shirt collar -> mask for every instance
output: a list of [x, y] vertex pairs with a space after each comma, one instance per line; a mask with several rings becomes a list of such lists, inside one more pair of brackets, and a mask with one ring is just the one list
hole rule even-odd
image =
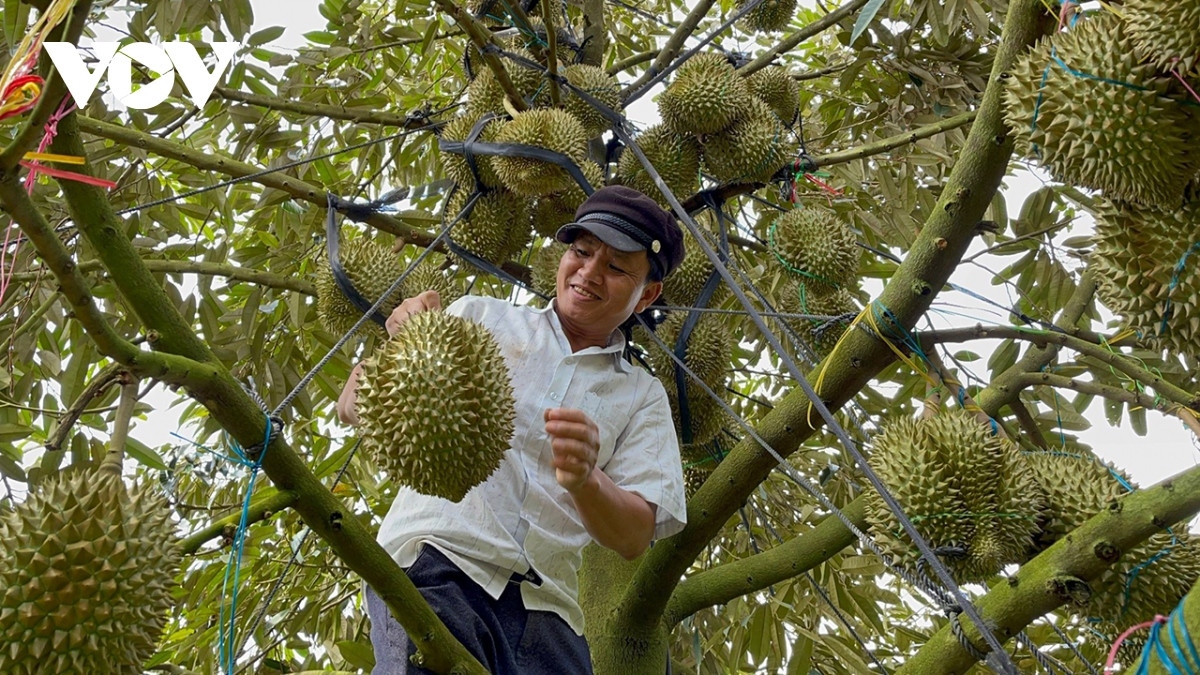
[[[608, 344], [604, 348], [588, 347], [583, 352], [599, 354], [612, 353], [616, 369], [620, 372], [627, 373], [631, 372], [631, 365], [623, 358], [626, 342], [624, 335], [619, 329], [614, 329], [608, 339]], [[545, 307], [535, 311], [546, 315], [558, 338], [559, 344], [566, 353], [571, 354], [572, 352], [569, 341], [566, 336], [556, 311], [552, 311], [556, 305], [557, 299], [552, 297]]]

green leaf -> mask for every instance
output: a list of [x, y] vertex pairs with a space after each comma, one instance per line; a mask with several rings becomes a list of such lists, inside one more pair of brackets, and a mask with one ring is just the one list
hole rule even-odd
[[125, 447], [125, 451], [128, 456], [133, 458], [142, 464], [150, 468], [162, 471], [168, 470], [168, 467], [159, 454], [140, 441], [131, 437], [127, 437]]
[[286, 29], [284, 26], [272, 26], [267, 28], [257, 31], [247, 38], [247, 44], [251, 47], [257, 47], [271, 42], [277, 39], [283, 35]]
[[0, 454], [0, 473], [6, 477], [21, 482], [27, 482], [28, 480], [25, 472], [19, 464], [4, 454]]
[[854, 45], [873, 20], [884, 4], [884, 0], [869, 0], [860, 13], [853, 26], [850, 38], [850, 44]]

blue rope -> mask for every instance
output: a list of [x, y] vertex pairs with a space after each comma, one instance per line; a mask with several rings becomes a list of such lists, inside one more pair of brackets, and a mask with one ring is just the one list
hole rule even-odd
[[1171, 535], [1171, 542], [1160, 551], [1137, 565], [1126, 575], [1123, 593], [1123, 598], [1120, 614], [1122, 617], [1127, 610], [1132, 593], [1132, 586], [1141, 572], [1163, 558], [1170, 554], [1179, 543], [1176, 535], [1169, 526], [1164, 530]]
[[1163, 317], [1160, 327], [1160, 333], [1165, 334], [1168, 326], [1168, 322], [1172, 315], [1172, 305], [1170, 295], [1178, 286], [1180, 277], [1184, 271], [1189, 257], [1193, 251], [1200, 251], [1200, 240], [1190, 246], [1176, 264], [1174, 268], [1171, 280], [1168, 286]]
[[[1200, 657], [1192, 640], [1186, 622], [1182, 619], [1185, 597], [1174, 609], [1166, 622], [1169, 637], [1170, 653], [1168, 653], [1161, 636], [1164, 622], [1156, 621], [1151, 628], [1149, 637], [1143, 649], [1137, 675], [1148, 675], [1152, 655], [1158, 658], [1159, 663], [1169, 675], [1200, 675]], [[1186, 652], [1181, 645], [1186, 645]]]

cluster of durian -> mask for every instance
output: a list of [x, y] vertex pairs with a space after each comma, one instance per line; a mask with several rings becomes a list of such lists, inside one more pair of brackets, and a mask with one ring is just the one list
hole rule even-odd
[[[1129, 23], [1108, 12], [1080, 20], [1068, 30], [1046, 37], [1012, 67], [1005, 91], [1005, 116], [1015, 140], [1017, 152], [1044, 165], [1056, 178], [1066, 183], [1101, 190], [1107, 198], [1173, 210], [1181, 204], [1186, 184], [1200, 171], [1200, 154], [1191, 149], [1200, 134], [1200, 110], [1186, 104], [1187, 93], [1178, 82], [1139, 50], [1125, 47], [1132, 43], [1153, 47], [1161, 41], [1171, 45], [1196, 44], [1200, 28], [1195, 18], [1200, 12], [1195, 6], [1179, 12], [1181, 20], [1191, 19], [1191, 25], [1179, 24], [1160, 34], [1167, 16], [1166, 4], [1143, 2], [1135, 14], [1142, 20]], [[1182, 58], [1168, 50], [1166, 60]], [[1152, 22], [1147, 14], [1157, 15]]]
[[538, 249], [531, 257], [529, 266], [530, 270], [531, 282], [533, 289], [549, 297], [555, 297], [557, 290], [557, 275], [561, 259], [568, 247], [564, 244], [554, 241]]
[[[663, 174], [664, 182], [680, 197], [688, 196], [698, 189], [697, 157], [713, 177], [722, 182], [748, 181], [765, 182], [786, 162], [792, 151], [788, 126], [795, 118], [798, 105], [798, 87], [785, 69], [773, 66], [743, 78], [723, 54], [696, 54], [680, 67], [675, 79], [657, 99], [663, 125], [646, 131], [638, 142], [647, 156]], [[634, 157], [623, 158], [617, 172], [618, 181], [657, 196]], [[671, 167], [672, 158], [677, 158], [681, 166]]]
[[1095, 246], [1089, 261], [1096, 274], [1099, 299], [1151, 344], [1176, 354], [1200, 358], [1200, 250], [1194, 249], [1200, 229], [1200, 199], [1194, 199], [1178, 210], [1168, 211], [1117, 204], [1106, 204], [1098, 211], [1093, 239]]
[[[647, 362], [666, 391], [685, 462], [707, 457], [707, 445], [717, 436], [724, 424], [726, 416], [722, 407], [697, 381], [701, 381], [718, 396], [724, 397], [733, 346], [732, 335], [718, 315], [700, 314], [684, 346], [682, 359], [695, 378], [684, 373], [684, 394], [687, 401], [689, 421], [689, 434], [683, 430], [675, 361], [648, 336], [642, 335], [637, 341], [647, 349]], [[688, 313], [679, 312], [670, 314], [656, 329], [657, 337], [672, 350], [676, 349], [684, 325], [688, 318]]]
[[0, 512], [0, 537], [5, 543], [0, 565], [0, 672], [16, 675], [48, 673], [138, 673], [153, 654], [174, 602], [171, 595], [182, 556], [176, 545], [171, 512], [164, 499], [145, 486], [126, 487], [116, 470], [106, 468], [53, 478], [13, 509]]
[[[342, 242], [339, 248], [339, 258], [347, 276], [361, 296], [371, 304], [385, 294], [404, 270], [395, 252], [387, 246], [363, 239]], [[320, 256], [317, 260], [316, 282], [318, 319], [330, 333], [341, 334], [348, 332], [363, 314], [345, 295], [336, 281], [326, 259]], [[381, 305], [379, 311], [386, 317], [404, 298], [398, 288]], [[363, 330], [371, 331], [378, 337], [385, 336], [382, 328], [372, 322], [363, 324]]]
[[480, 324], [436, 310], [412, 315], [397, 334], [365, 361], [360, 380], [357, 401], [364, 448], [371, 452], [382, 469], [398, 483], [422, 493], [460, 502], [470, 489], [486, 480], [498, 467], [511, 442], [514, 426], [515, 406], [509, 371], [494, 337]]
[[1038, 539], [1038, 548], [1044, 548], [1063, 537], [1103, 510], [1108, 504], [1127, 492], [1115, 476], [1127, 481], [1125, 476], [1109, 465], [1103, 462], [1088, 448], [1073, 445], [1060, 451], [1039, 451], [1022, 453], [1046, 497], [1047, 506]]
[[[663, 282], [663, 298], [668, 304], [687, 307], [696, 306], [703, 290], [714, 272], [714, 266], [690, 232], [685, 229], [683, 238], [685, 255], [682, 263]], [[728, 288], [723, 280], [718, 279], [713, 292], [707, 302], [708, 307], [721, 303], [728, 293]], [[698, 216], [696, 220], [697, 224], [701, 224], [703, 219]], [[710, 247], [713, 240], [709, 239]]]
[[[980, 421], [974, 414], [957, 408], [924, 419], [902, 418], [888, 422], [874, 440], [874, 450], [868, 461], [916, 527], [959, 583], [983, 581], [999, 572], [1005, 564], [1025, 562], [1031, 554], [1046, 504], [1044, 493], [1014, 444], [993, 433], [991, 426]], [[919, 550], [903, 531], [897, 519], [878, 494], [872, 493], [867, 506], [867, 519], [875, 541], [897, 564], [912, 568], [918, 564]]]
[[1121, 6], [1121, 12], [1127, 23], [1134, 47], [1138, 53], [1164, 71], [1176, 71], [1185, 76], [1200, 74], [1200, 5], [1197, 0], [1182, 0], [1178, 2], [1164, 3], [1153, 0], [1127, 0]]
[[448, 274], [440, 263], [428, 257], [409, 272], [400, 286], [400, 294], [406, 298], [412, 297], [429, 290], [437, 291], [441, 306], [446, 307], [464, 295], [460, 284], [453, 276]]

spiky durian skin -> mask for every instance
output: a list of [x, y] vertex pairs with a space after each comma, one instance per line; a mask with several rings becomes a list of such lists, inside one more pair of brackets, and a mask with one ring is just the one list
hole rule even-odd
[[[704, 287], [715, 269], [713, 265], [690, 232], [684, 230], [684, 246], [685, 256], [683, 262], [663, 282], [663, 296], [667, 302], [673, 305], [686, 307], [695, 306]], [[717, 280], [717, 285], [707, 304], [713, 306], [723, 300], [729, 289], [722, 280]]]
[[[1200, 358], [1200, 251], [1193, 248], [1200, 225], [1200, 200], [1196, 200], [1170, 212], [1113, 203], [1102, 206], [1098, 212], [1093, 240], [1096, 245], [1088, 260], [1096, 275], [1098, 299], [1152, 344], [1175, 354]], [[1188, 258], [1181, 268], [1177, 267], [1186, 254]]]
[[769, 66], [753, 73], [747, 77], [747, 84], [753, 94], [769, 106], [771, 110], [784, 125], [789, 125], [795, 120], [799, 106], [799, 85], [786, 68], [779, 66]]
[[819, 293], [818, 285], [838, 287], [852, 284], [856, 278], [859, 256], [855, 234], [846, 221], [830, 210], [816, 205], [793, 209], [776, 218], [768, 231], [769, 246], [776, 257], [775, 261], [783, 264], [787, 271], [803, 281]]
[[[960, 549], [942, 556], [942, 561], [959, 582], [983, 581], [998, 572], [1005, 564], [1023, 562], [1031, 551], [1038, 523], [1046, 502], [1031, 472], [1012, 443], [992, 433], [991, 428], [966, 411], [955, 408], [924, 419], [901, 418], [889, 421], [875, 438], [875, 448], [868, 461], [932, 549]], [[873, 491], [868, 498], [867, 519], [877, 544], [899, 564], [915, 568], [920, 554], [880, 496]]]
[[[476, 184], [475, 175], [471, 171], [469, 163], [464, 155], [442, 150], [441, 157], [446, 176], [451, 179], [464, 189], [473, 189]], [[441, 133], [441, 138], [448, 141], [465, 141], [481, 116], [480, 114], [469, 114], [456, 117], [446, 124]], [[492, 188], [500, 186], [500, 181], [492, 164], [494, 157], [475, 153], [474, 159], [480, 180], [485, 187]], [[483, 142], [494, 142], [502, 123], [496, 119], [485, 124], [477, 140]]]
[[531, 281], [533, 289], [553, 298], [556, 294], [557, 275], [561, 259], [567, 249], [567, 245], [557, 242], [551, 242], [541, 248], [533, 254], [530, 264]]
[[[789, 278], [780, 288], [776, 304], [778, 311], [789, 314], [800, 314], [831, 317], [840, 317], [858, 313], [858, 308], [851, 293], [845, 288], [833, 288]], [[815, 318], [797, 318], [785, 318], [786, 323], [797, 336], [807, 344], [818, 357], [823, 357], [830, 352], [844, 333], [849, 322]]]
[[[339, 248], [339, 257], [348, 278], [366, 301], [372, 304], [385, 293], [404, 270], [396, 255], [389, 247], [362, 239], [342, 243]], [[335, 280], [327, 260], [321, 259], [317, 268], [318, 316], [323, 326], [333, 334], [347, 333], [363, 313], [348, 300]], [[386, 317], [399, 304], [403, 296], [398, 291], [391, 294], [378, 310]], [[368, 329], [382, 335], [382, 329], [372, 323]]]
[[[1200, 154], [1189, 150], [1200, 135], [1200, 115], [1181, 102], [1164, 97], [1175, 88], [1172, 81], [1129, 49], [1113, 48], [1130, 42], [1129, 33], [1115, 16], [1103, 15], [1081, 21], [1070, 30], [1041, 41], [1013, 66], [1004, 92], [1006, 121], [1014, 136], [1017, 152], [1044, 165], [1055, 177], [1067, 183], [1102, 190], [1108, 198], [1173, 209], [1182, 202], [1184, 188], [1200, 167]], [[1054, 56], [1076, 71], [1111, 81], [1107, 82], [1071, 74], [1054, 60]]]
[[[561, 226], [574, 221], [575, 212], [588, 196], [581, 187], [573, 179], [569, 188], [537, 198], [532, 214], [533, 230], [541, 236], [553, 238]], [[578, 165], [594, 191], [604, 186], [604, 170], [598, 165], [590, 161], [584, 161]]]
[[412, 297], [429, 290], [437, 291], [441, 306], [445, 307], [464, 295], [462, 290], [454, 279], [446, 274], [438, 262], [430, 258], [426, 258], [413, 269], [405, 278], [401, 285], [401, 294], [406, 298]]
[[[671, 191], [681, 201], [695, 193], [699, 189], [700, 157], [700, 146], [693, 135], [675, 132], [663, 125], [656, 125], [646, 129], [636, 139], [637, 144]], [[618, 159], [615, 182], [638, 190], [654, 199], [661, 205], [666, 205], [666, 200], [644, 169], [634, 153], [626, 148]]]
[[482, 325], [438, 311], [427, 311], [411, 316], [396, 335], [365, 361], [356, 398], [364, 448], [372, 453], [379, 464], [392, 479], [421, 493], [458, 501], [496, 470], [511, 442], [514, 426], [514, 399], [509, 372], [494, 338]]
[[790, 153], [787, 130], [768, 105], [756, 97], [752, 97], [745, 113], [728, 127], [705, 138], [702, 150], [704, 163], [714, 177], [723, 182], [767, 182], [777, 170], [786, 163]]
[[[610, 75], [603, 69], [595, 66], [583, 64], [574, 64], [564, 69], [562, 73], [569, 83], [581, 89], [591, 96], [615, 111], [620, 112], [621, 106], [620, 87], [615, 77]], [[611, 127], [611, 122], [593, 106], [575, 93], [564, 91], [563, 107], [582, 123], [586, 136], [592, 139]]]
[[1039, 538], [1039, 544], [1047, 545], [1061, 538], [1101, 511], [1112, 501], [1126, 492], [1109, 467], [1087, 448], [1069, 447], [1061, 450], [1027, 452], [1022, 454], [1046, 496], [1047, 502], [1046, 518]]
[[162, 498], [144, 487], [127, 488], [115, 471], [84, 471], [71, 478], [54, 478], [11, 510], [0, 512], [0, 535], [6, 549], [0, 560], [0, 672], [15, 675], [51, 673], [141, 673], [143, 664], [153, 655], [173, 603], [172, 592], [180, 560], [169, 507]]
[[[764, 32], [780, 31], [788, 27], [795, 13], [797, 4], [796, 0], [763, 0], [760, 4], [745, 15], [740, 21], [740, 25], [751, 31]], [[738, 0], [736, 5], [738, 9], [747, 4], [748, 0]]]
[[686, 134], [704, 134], [715, 133], [727, 128], [748, 111], [753, 98], [744, 80], [722, 54], [702, 53], [694, 56], [679, 68], [675, 81], [659, 96], [658, 105], [664, 123], [674, 132]]
[[1165, 72], [1178, 69], [1181, 74], [1196, 74], [1200, 65], [1200, 2], [1189, 0], [1165, 3], [1154, 0], [1127, 0], [1120, 8], [1137, 52]]
[[[694, 374], [719, 396], [724, 396], [725, 388], [733, 345], [730, 333], [718, 316], [706, 314], [700, 317], [690, 335], [685, 348], [683, 361]], [[685, 394], [687, 398], [691, 431], [691, 445], [698, 446], [708, 443], [720, 430], [725, 421], [722, 409], [692, 377], [685, 374]], [[675, 361], [646, 335], [638, 341], [647, 348], [647, 360], [666, 391], [680, 443], [687, 443], [681, 425], [680, 404], [675, 374]], [[657, 337], [673, 350], [687, 317], [687, 313], [672, 313], [656, 330]]]
[[[497, 142], [529, 145], [547, 149], [564, 154], [578, 165], [585, 162], [587, 151], [587, 136], [580, 122], [566, 111], [557, 109], [535, 109], [519, 113], [509, 122], [502, 127], [497, 136]], [[520, 195], [528, 197], [542, 196], [569, 188], [576, 183], [567, 171], [555, 164], [539, 160], [520, 157], [494, 157], [493, 165], [501, 181], [507, 188]]]
[[[527, 245], [531, 239], [529, 207], [528, 201], [506, 190], [497, 189], [480, 195], [468, 217], [455, 224], [449, 232], [452, 241], [480, 257], [494, 263], [501, 263], [510, 259]], [[456, 218], [471, 197], [465, 190], [459, 190], [451, 198], [446, 211], [447, 219]]]
[[[482, 60], [477, 60], [481, 65], [475, 78], [467, 88], [467, 115], [477, 115], [487, 112], [505, 114], [504, 102], [505, 93], [492, 70], [482, 64]], [[502, 57], [508, 75], [518, 93], [527, 100], [537, 94], [542, 84], [542, 78], [539, 72]], [[534, 61], [534, 56], [526, 50], [517, 49], [515, 53]]]

